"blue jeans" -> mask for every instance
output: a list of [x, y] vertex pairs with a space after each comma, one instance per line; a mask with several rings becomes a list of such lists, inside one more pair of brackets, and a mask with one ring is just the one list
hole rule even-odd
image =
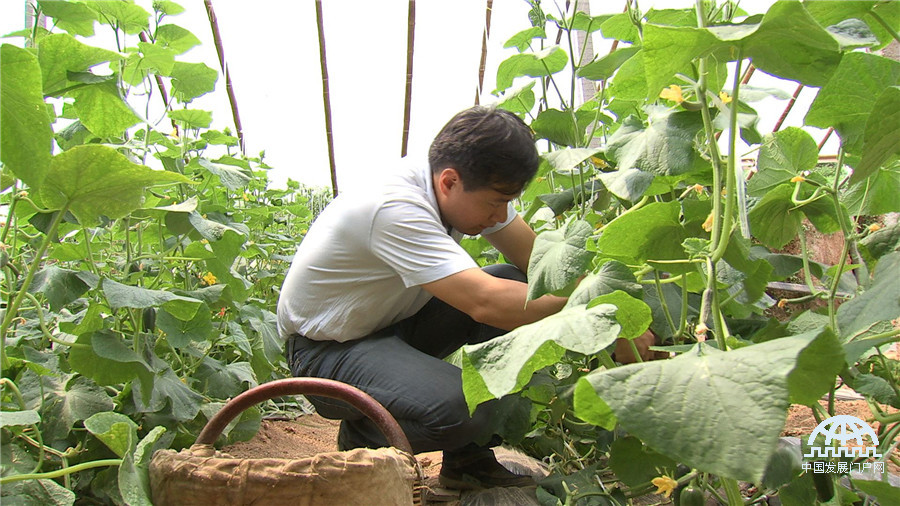
[[[374, 397], [397, 419], [416, 453], [443, 449], [452, 455], [499, 444], [499, 439], [491, 433], [493, 418], [500, 417], [500, 403], [493, 401], [481, 404], [470, 417], [462, 389], [461, 370], [442, 359], [463, 345], [483, 342], [506, 333], [501, 329], [478, 323], [466, 314], [433, 297], [417, 314], [362, 339], [341, 343], [333, 341], [314, 341], [296, 334], [287, 342], [288, 360], [293, 376], [329, 378], [352, 385]], [[343, 450], [358, 447], [387, 447], [385, 438], [371, 421], [346, 403], [333, 399], [308, 396], [322, 417], [342, 420], [338, 446]], [[484, 271], [496, 277], [526, 282], [525, 275], [511, 264], [485, 266]]]

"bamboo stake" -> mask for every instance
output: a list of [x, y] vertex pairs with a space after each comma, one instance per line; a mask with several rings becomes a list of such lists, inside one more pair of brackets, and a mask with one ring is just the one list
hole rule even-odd
[[[153, 74], [164, 106], [164, 110], [169, 110], [170, 106], [168, 94], [162, 77], [158, 74]], [[141, 31], [138, 36], [142, 42], [150, 42], [146, 31]], [[174, 120], [170, 120], [172, 126], [177, 136], [178, 134], [178, 125]]]
[[407, 60], [407, 67], [404, 111], [401, 156], [406, 156], [408, 147], [409, 129], [411, 113], [412, 79], [413, 75], [414, 36], [415, 28], [415, 0], [409, 0], [408, 29]]
[[801, 83], [796, 89], [792, 97], [788, 103], [784, 111], [781, 116], [778, 120], [773, 128], [773, 133], [779, 130], [796, 101], [800, 93], [804, 87]]
[[834, 131], [834, 127], [829, 127], [826, 132], [824, 136], [818, 144], [817, 149], [818, 147], [818, 151], [821, 151], [829, 138]]
[[332, 120], [328, 79], [327, 65], [322, 5], [321, 0], [316, 0], [316, 12], [321, 71], [323, 88], [323, 98], [325, 121], [326, 137], [333, 193], [333, 197], [337, 198], [338, 192], [338, 188], [334, 149]]
[[227, 95], [229, 99], [240, 148], [242, 154], [246, 154], [243, 131], [229, 70], [228, 70], [224, 55], [224, 50], [216, 16], [212, 4], [212, 0], [204, 0], [213, 35], [215, 48], [219, 59], [220, 67], [225, 77]]
[[476, 91], [474, 105], [480, 105], [480, 95], [483, 91], [483, 83], [486, 65], [487, 47], [488, 40], [490, 35], [490, 31], [493, 0], [486, 0], [485, 27], [483, 32], [481, 57], [480, 61], [478, 79], [478, 85]]

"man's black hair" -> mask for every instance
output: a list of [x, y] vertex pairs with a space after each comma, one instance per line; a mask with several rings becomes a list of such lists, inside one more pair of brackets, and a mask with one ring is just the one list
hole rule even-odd
[[447, 167], [459, 171], [465, 191], [470, 191], [489, 188], [511, 195], [520, 192], [538, 171], [539, 159], [532, 131], [518, 116], [506, 110], [483, 106], [476, 106], [456, 114], [441, 130], [435, 138], [429, 150], [429, 162], [432, 172], [438, 174]]

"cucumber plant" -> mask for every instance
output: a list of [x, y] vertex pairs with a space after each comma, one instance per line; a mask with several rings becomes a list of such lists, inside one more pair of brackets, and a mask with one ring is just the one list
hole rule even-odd
[[[131, 2], [110, 1], [84, 2], [37, 1], [33, 8], [53, 21], [51, 31], [38, 26], [12, 35], [24, 38], [24, 47], [3, 43], [0, 91], [2, 138], [0, 261], [3, 306], [0, 345], [2, 399], [2, 502], [19, 497], [41, 504], [73, 504], [75, 500], [149, 505], [147, 468], [153, 449], [191, 445], [208, 418], [228, 399], [257, 384], [287, 374], [272, 310], [292, 252], [322, 201], [321, 193], [289, 180], [287, 189], [269, 188], [264, 155], [244, 156], [230, 130], [212, 128], [212, 113], [193, 107], [193, 99], [215, 91], [219, 73], [203, 63], [187, 61], [183, 54], [200, 42], [189, 30], [170, 21], [184, 9], [172, 1], [154, 1], [152, 13]], [[228, 441], [251, 438], [259, 426], [262, 411], [251, 408], [227, 432]], [[107, 49], [104, 37], [116, 45]]]
[[[900, 226], [879, 216], [900, 210], [900, 122], [900, 63], [874, 53], [898, 37], [900, 4], [892, 2], [776, 2], [764, 14], [748, 15], [733, 2], [699, 1], [685, 9], [640, 11], [638, 1], [628, 0], [625, 13], [591, 16], [573, 6], [546, 13], [538, 0], [532, 0], [528, 27], [506, 42], [518, 51], [498, 66], [497, 105], [522, 115], [546, 148], [538, 177], [521, 196], [524, 214], [539, 231], [529, 267], [529, 298], [551, 293], [570, 296], [568, 306], [559, 314], [486, 343], [463, 348], [463, 384], [470, 408], [499, 397], [510, 403], [509, 418], [526, 417], [531, 424], [505, 424], [507, 436], [553, 464], [559, 476], [540, 492], [548, 504], [612, 504], [625, 498], [692, 484], [683, 503], [692, 504], [707, 492], [730, 504], [746, 504], [777, 493], [787, 505], [817, 500], [847, 472], [817, 475], [800, 467], [800, 454], [777, 450], [789, 405], [808, 405], [820, 421], [834, 414], [835, 389], [846, 384], [868, 400], [878, 431], [882, 461], [898, 461], [893, 454], [900, 418], [882, 407], [900, 408], [896, 360], [884, 356], [886, 347], [900, 339]], [[768, 96], [787, 98], [781, 91], [752, 86], [749, 69], [819, 89], [803, 120], [809, 126], [833, 130], [841, 142], [835, 162], [820, 164], [817, 141], [804, 129], [793, 127], [760, 133], [757, 102]], [[632, 340], [650, 330], [659, 342], [653, 349], [673, 358], [620, 365], [611, 354], [617, 337]], [[843, 248], [836, 266], [814, 262], [806, 246], [807, 223], [824, 234], [840, 233]], [[617, 41], [609, 54], [590, 59], [573, 41], [595, 34]], [[892, 496], [876, 482], [853, 479], [840, 501], [868, 493], [890, 503]], [[801, 280], [808, 293], [776, 301], [767, 290], [770, 282]], [[771, 316], [771, 308], [819, 300], [819, 309], [798, 311], [786, 322]], [[745, 170], [738, 139], [752, 148], [756, 169]], [[583, 79], [592, 82], [584, 103], [577, 105], [574, 92]], [[799, 239], [800, 254], [786, 254], [780, 248]], [[739, 482], [750, 483], [750, 494], [742, 494]]]

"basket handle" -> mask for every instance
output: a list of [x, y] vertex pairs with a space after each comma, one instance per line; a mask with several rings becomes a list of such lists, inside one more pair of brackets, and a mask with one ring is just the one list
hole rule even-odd
[[334, 398], [347, 402], [373, 421], [385, 436], [390, 445], [413, 456], [412, 448], [402, 429], [392, 415], [377, 401], [369, 395], [355, 387], [338, 381], [320, 378], [299, 377], [282, 379], [262, 384], [246, 391], [226, 403], [224, 407], [210, 419], [196, 440], [196, 444], [213, 445], [226, 426], [246, 409], [257, 404], [276, 397], [302, 394]]

